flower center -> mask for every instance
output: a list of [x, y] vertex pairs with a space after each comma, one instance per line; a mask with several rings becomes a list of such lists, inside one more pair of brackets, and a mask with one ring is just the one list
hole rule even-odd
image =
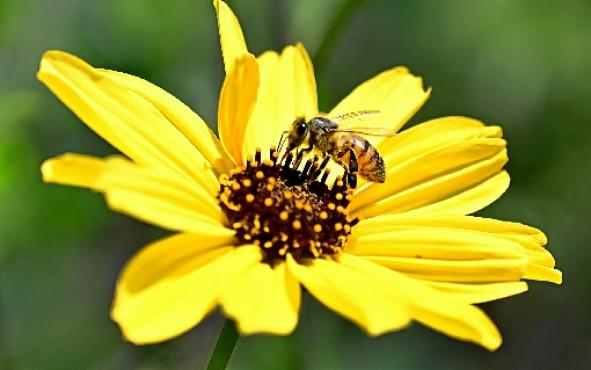
[[342, 250], [351, 232], [351, 227], [357, 223], [357, 218], [349, 219], [346, 209], [351, 197], [352, 191], [339, 177], [330, 188], [327, 182], [329, 171], [326, 167], [328, 156], [321, 163], [317, 157], [306, 159], [301, 152], [296, 155], [288, 154], [284, 160], [279, 160], [279, 153], [274, 149], [270, 149], [270, 159], [261, 160], [261, 151], [257, 151], [254, 159], [247, 161], [246, 167], [234, 170], [228, 175], [222, 175], [220, 179], [221, 185], [218, 200], [238, 238], [242, 243], [259, 245], [265, 253], [265, 261], [271, 264], [278, 260], [283, 260], [288, 252], [297, 260], [335, 255]]

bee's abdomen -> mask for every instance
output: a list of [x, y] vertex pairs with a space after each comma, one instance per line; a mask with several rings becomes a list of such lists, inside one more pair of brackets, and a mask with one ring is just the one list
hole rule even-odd
[[386, 172], [384, 160], [376, 149], [366, 139], [359, 137], [355, 137], [353, 147], [356, 154], [359, 167], [359, 174], [369, 181], [381, 183], [385, 182]]

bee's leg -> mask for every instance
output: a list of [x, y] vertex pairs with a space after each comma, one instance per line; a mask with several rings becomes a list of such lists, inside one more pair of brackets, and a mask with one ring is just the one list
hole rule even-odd
[[349, 149], [349, 157], [350, 155], [348, 170], [346, 176], [347, 174], [347, 179], [350, 187], [354, 189], [356, 188], [357, 184], [358, 161], [357, 158], [356, 154], [353, 149]]

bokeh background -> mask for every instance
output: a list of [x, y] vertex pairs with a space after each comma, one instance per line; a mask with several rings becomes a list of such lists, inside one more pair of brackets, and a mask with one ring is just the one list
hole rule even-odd
[[[301, 324], [291, 337], [255, 336], [241, 339], [230, 364], [230, 369], [588, 369], [591, 365], [591, 77], [591, 2], [584, 0], [553, 1], [497, 0], [482, 2], [454, 0], [444, 2], [312, 0], [230, 0], [231, 5], [240, 18], [251, 50], [257, 53], [301, 40], [315, 59], [322, 109], [327, 110], [360, 82], [389, 67], [405, 64], [434, 88], [431, 99], [410, 124], [434, 117], [455, 114], [471, 116], [502, 125], [509, 143], [511, 188], [499, 201], [480, 213], [487, 216], [520, 221], [542, 228], [550, 238], [549, 246], [565, 276], [563, 286], [532, 283], [527, 294], [483, 305], [504, 334], [504, 344], [495, 354], [417, 326], [373, 340], [308, 297], [303, 304]], [[222, 322], [217, 312], [187, 335], [160, 345], [136, 347], [126, 343], [108, 316], [115, 278], [127, 259], [144, 244], [165, 234], [161, 231], [108, 210], [100, 196], [85, 190], [41, 184], [39, 166], [45, 158], [67, 151], [104, 155], [115, 151], [91, 132], [34, 78], [42, 51], [54, 48], [70, 51], [93, 64], [142, 76], [172, 92], [199, 112], [209, 122], [215, 123], [217, 99], [223, 75], [214, 10], [209, 0], [0, 0], [0, 369], [145, 369], [198, 369], [204, 365]]]

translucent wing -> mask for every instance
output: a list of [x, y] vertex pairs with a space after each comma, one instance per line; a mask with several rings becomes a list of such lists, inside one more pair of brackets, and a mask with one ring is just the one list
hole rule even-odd
[[331, 130], [331, 132], [343, 132], [364, 135], [368, 136], [385, 137], [393, 137], [397, 135], [395, 131], [384, 128], [376, 127], [362, 127], [342, 128], [340, 127], [334, 130]]
[[350, 112], [334, 117], [330, 117], [330, 119], [340, 124], [345, 122], [346, 121], [357, 121], [367, 117], [370, 116], [380, 113], [380, 111], [378, 110], [362, 110], [360, 111]]

